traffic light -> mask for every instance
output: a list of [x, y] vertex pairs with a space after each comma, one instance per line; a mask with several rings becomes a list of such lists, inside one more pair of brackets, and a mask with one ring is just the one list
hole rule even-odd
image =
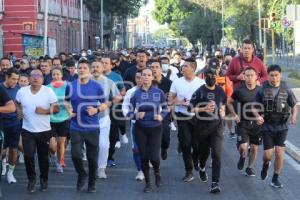
[[270, 15], [270, 26], [271, 28], [275, 28], [276, 26], [276, 13], [275, 12], [271, 12]]

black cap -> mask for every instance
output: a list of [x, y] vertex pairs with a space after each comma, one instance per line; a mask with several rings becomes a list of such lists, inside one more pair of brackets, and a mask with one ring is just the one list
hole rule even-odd
[[70, 59], [66, 61], [65, 62], [66, 67], [74, 67], [75, 65], [75, 61], [72, 59]]
[[215, 58], [212, 58], [210, 59], [208, 64], [209, 68], [214, 68], [215, 69], [219, 67], [220, 67], [220, 63], [218, 59], [214, 57]]
[[205, 73], [204, 71], [205, 76], [209, 74], [214, 75], [216, 75], [216, 68], [208, 67], [205, 71]]

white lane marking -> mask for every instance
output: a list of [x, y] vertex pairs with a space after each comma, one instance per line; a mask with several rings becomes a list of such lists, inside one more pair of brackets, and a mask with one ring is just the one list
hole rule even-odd
[[298, 172], [300, 173], [300, 164], [293, 159], [292, 157], [287, 154], [285, 154], [285, 161], [290, 165]]

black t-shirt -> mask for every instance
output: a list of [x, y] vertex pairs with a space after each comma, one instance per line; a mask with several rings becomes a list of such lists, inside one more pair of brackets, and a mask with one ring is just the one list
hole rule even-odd
[[162, 75], [162, 77], [161, 81], [158, 85], [158, 88], [162, 90], [165, 94], [169, 93], [172, 83], [172, 81]]
[[[1, 86], [0, 87], [0, 106], [2, 106], [7, 105], [5, 104], [11, 100], [11, 99], [8, 95], [4, 88]], [[2, 121], [2, 115], [0, 112], [0, 129], [1, 131], [3, 127], [1, 126], [3, 126]]]
[[216, 85], [214, 90], [211, 90], [206, 87], [206, 85], [204, 85], [195, 91], [190, 101], [190, 106], [197, 107], [205, 107], [210, 101], [214, 101], [215, 103], [215, 111], [214, 113], [210, 113], [202, 112], [196, 114], [197, 119], [201, 121], [208, 122], [215, 122], [220, 120], [219, 111], [219, 110], [221, 106], [226, 104], [226, 95], [224, 91], [221, 87]]
[[136, 85], [135, 78], [137, 70], [137, 67], [135, 66], [131, 66], [133, 67], [128, 68], [125, 73], [124, 76], [125, 86], [127, 90], [129, 89], [134, 85]]
[[245, 120], [254, 120], [254, 116], [251, 110], [252, 105], [254, 105], [257, 92], [260, 90], [260, 86], [257, 86], [253, 89], [252, 90], [248, 89], [246, 85], [242, 85], [234, 91], [231, 97], [235, 102], [235, 110], [236, 112], [240, 117], [242, 121]]

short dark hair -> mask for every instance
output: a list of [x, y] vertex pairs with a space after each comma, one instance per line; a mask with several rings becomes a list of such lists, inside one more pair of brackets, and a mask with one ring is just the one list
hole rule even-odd
[[251, 39], [247, 38], [243, 40], [242, 44], [251, 44], [254, 48], [254, 44]]
[[112, 64], [112, 59], [111, 55], [107, 54], [103, 54], [102, 56], [102, 60], [104, 58], [108, 58], [109, 59], [111, 64]]
[[173, 54], [173, 58], [174, 57], [177, 55], [181, 57], [182, 56], [180, 52], [177, 52]]
[[12, 75], [13, 74], [19, 75], [19, 73], [17, 69], [15, 68], [10, 68], [5, 72], [5, 76], [7, 76], [7, 78], [10, 78]]
[[140, 53], [140, 54], [144, 54], [148, 56], [149, 56], [149, 53], [143, 49], [139, 49], [136, 53], [136, 55]]
[[246, 71], [253, 70], [257, 75], [257, 70], [253, 67], [252, 66], [248, 66], [244, 71]]
[[85, 59], [81, 59], [78, 63], [78, 67], [80, 64], [87, 64], [89, 68], [90, 69], [91, 69], [91, 65], [89, 61]]
[[52, 60], [52, 64], [54, 60], [59, 60], [60, 62], [61, 63], [62, 63], [61, 59], [58, 57], [54, 57]]
[[197, 63], [196, 61], [193, 57], [189, 57], [187, 58], [182, 59], [186, 62], [190, 63], [191, 67], [194, 68], [195, 71], [197, 68]]
[[19, 73], [20, 77], [27, 77], [25, 78], [29, 79], [29, 75], [25, 73], [21, 73], [20, 75]]
[[267, 68], [267, 72], [268, 74], [273, 71], [279, 71], [277, 72], [281, 73], [281, 67], [279, 65], [275, 64], [271, 65]]
[[169, 60], [171, 59], [167, 58], [169, 57], [163, 56], [160, 58], [160, 61], [165, 60], [171, 61]]
[[3, 60], [8, 60], [10, 63], [10, 59], [7, 57], [2, 57], [0, 60], [0, 62], [1, 64]]

